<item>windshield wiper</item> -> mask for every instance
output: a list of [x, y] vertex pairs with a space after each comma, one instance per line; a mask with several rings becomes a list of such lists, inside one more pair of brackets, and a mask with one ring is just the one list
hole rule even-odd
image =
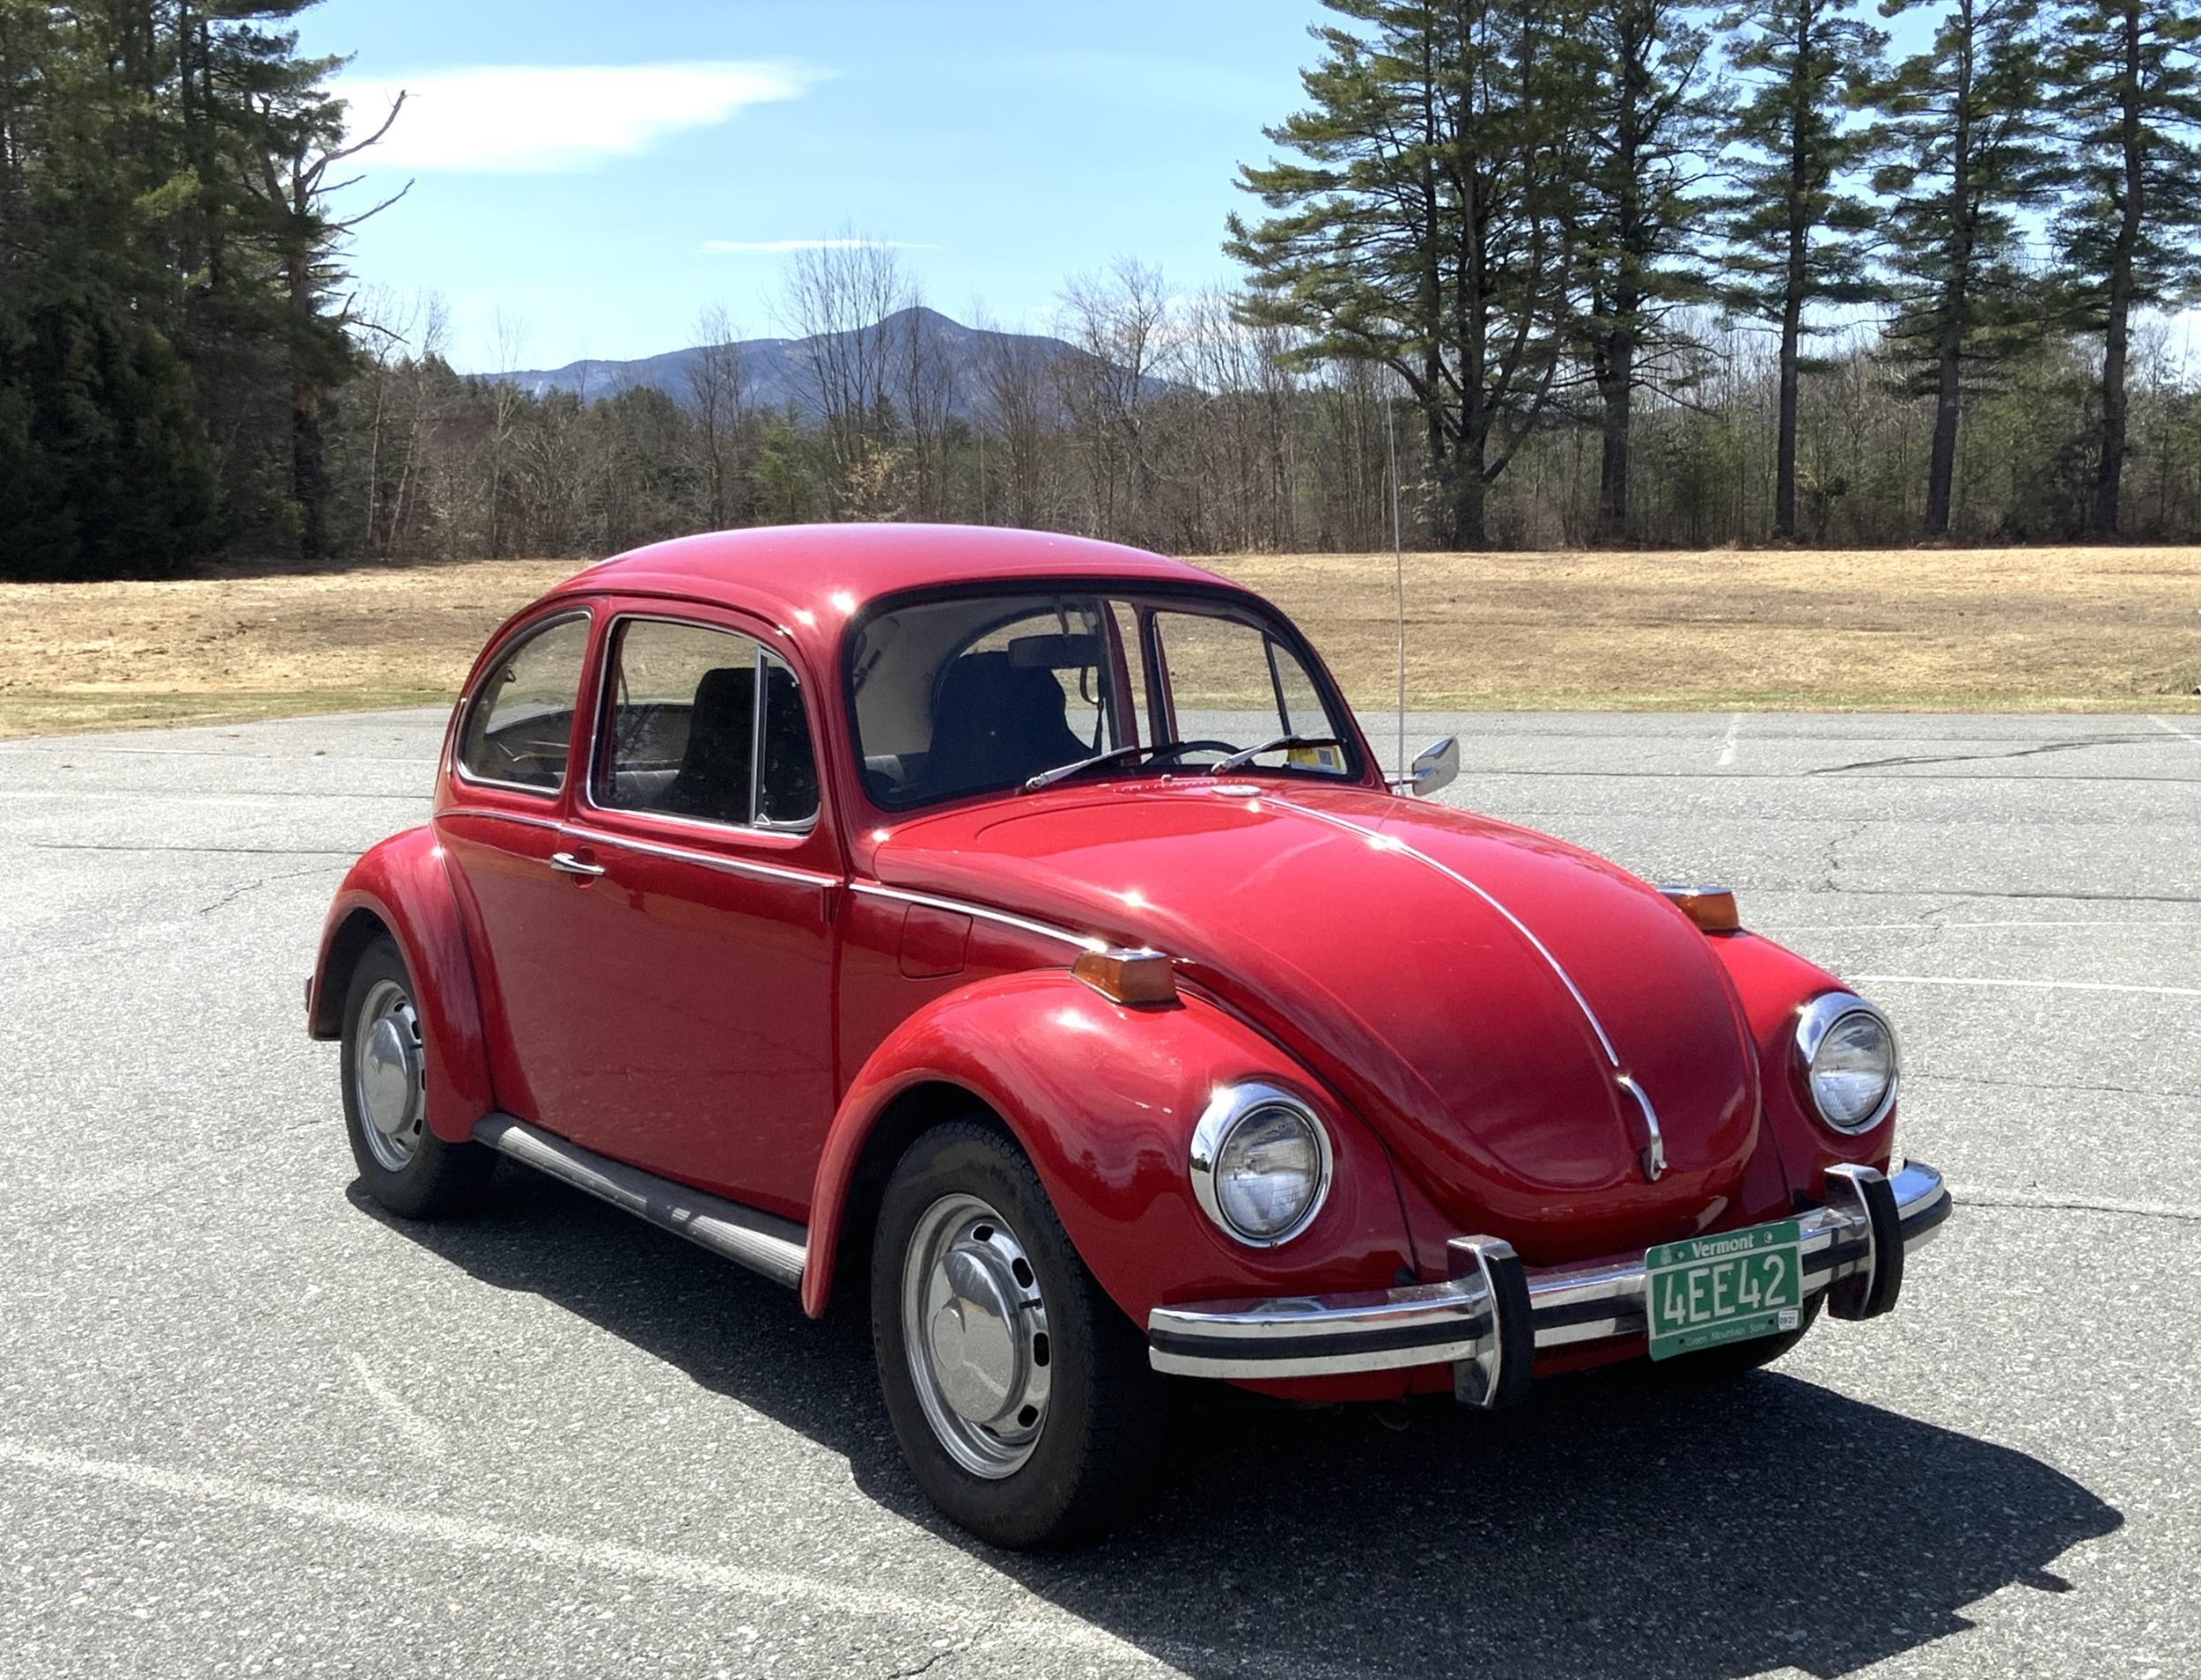
[[1115, 748], [1031, 776], [1022, 784], [1022, 791], [1028, 792], [1039, 791], [1090, 770], [1129, 759], [1145, 753], [1167, 751], [1171, 744], [1154, 746], [1134, 744]]
[[1219, 775], [1243, 768], [1262, 755], [1279, 749], [1319, 747], [1341, 747], [1343, 743], [1336, 737], [1317, 737], [1287, 733], [1256, 746], [1229, 755], [1209, 768], [1210, 773]]

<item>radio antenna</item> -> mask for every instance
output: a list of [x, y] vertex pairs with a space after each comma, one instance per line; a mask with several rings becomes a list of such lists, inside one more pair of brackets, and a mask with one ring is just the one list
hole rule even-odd
[[1395, 554], [1395, 578], [1397, 615], [1397, 740], [1395, 766], [1398, 777], [1407, 775], [1406, 742], [1406, 601], [1403, 569], [1399, 482], [1395, 438], [1395, 394], [1386, 389], [1387, 442], [1391, 514]]

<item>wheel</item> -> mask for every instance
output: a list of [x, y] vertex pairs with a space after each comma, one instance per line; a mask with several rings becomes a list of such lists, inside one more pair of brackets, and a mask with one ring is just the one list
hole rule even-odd
[[1822, 1301], [1815, 1298], [1806, 1306], [1797, 1330], [1772, 1336], [1755, 1337], [1648, 1364], [1646, 1372], [1659, 1384], [1678, 1388], [1714, 1387], [1734, 1382], [1781, 1359], [1796, 1347], [1813, 1329]]
[[920, 1137], [896, 1167], [884, 1191], [872, 1260], [872, 1326], [880, 1384], [894, 1431], [919, 1486], [946, 1515], [990, 1543], [1020, 1549], [1066, 1544], [1098, 1536], [1145, 1492], [1160, 1438], [1162, 1384], [1148, 1365], [1144, 1339], [1095, 1284], [1065, 1235], [1028, 1161], [1001, 1131], [979, 1120], [950, 1122]]
[[474, 1143], [453, 1144], [438, 1138], [425, 1124], [425, 1049], [411, 979], [395, 943], [384, 935], [365, 948], [356, 963], [346, 991], [342, 1035], [342, 1094], [347, 1131], [363, 1184], [378, 1204], [403, 1217], [431, 1219], [468, 1212], [483, 1198], [496, 1161], [495, 1152]]

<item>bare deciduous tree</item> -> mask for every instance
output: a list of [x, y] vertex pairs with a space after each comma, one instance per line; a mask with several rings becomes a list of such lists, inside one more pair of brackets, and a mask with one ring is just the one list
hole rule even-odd
[[843, 235], [792, 254], [784, 284], [781, 311], [790, 335], [806, 342], [797, 364], [813, 418], [830, 446], [839, 484], [847, 485], [880, 442], [894, 374], [892, 320], [909, 304], [909, 286], [894, 250], [850, 229]]
[[1128, 503], [1150, 487], [1152, 471], [1144, 444], [1148, 396], [1156, 381], [1154, 368], [1163, 352], [1168, 304], [1161, 270], [1124, 257], [1102, 272], [1075, 276], [1065, 284], [1061, 297], [1071, 343], [1080, 355], [1063, 360], [1061, 388], [1077, 446], [1086, 466], [1091, 527], [1104, 538], [1123, 534], [1123, 517]]
[[693, 335], [694, 352], [687, 371], [691, 410], [696, 419], [703, 478], [705, 515], [711, 529], [724, 529], [734, 523], [738, 506], [742, 503], [740, 453], [747, 431], [747, 404], [742, 352], [734, 324], [724, 306], [713, 306], [699, 313]]

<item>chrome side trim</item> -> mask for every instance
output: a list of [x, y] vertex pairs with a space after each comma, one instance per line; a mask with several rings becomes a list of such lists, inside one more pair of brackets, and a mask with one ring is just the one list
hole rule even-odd
[[473, 1128], [475, 1141], [784, 1285], [799, 1289], [804, 1270], [806, 1233], [804, 1227], [681, 1184], [600, 1154], [503, 1113], [491, 1113]]
[[[828, 888], [841, 884], [841, 877], [789, 866], [776, 865], [670, 845], [596, 829], [584, 824], [505, 811], [493, 807], [453, 807], [431, 814], [439, 817], [461, 817], [500, 821], [555, 832], [577, 843], [631, 851], [726, 872]], [[728, 829], [723, 832], [740, 833], [749, 830]]]
[[[1499, 1335], [1487, 1280], [1476, 1267], [1449, 1282], [1371, 1292], [1181, 1305], [1153, 1308], [1148, 1317], [1151, 1364], [1160, 1372], [1226, 1379], [1269, 1379], [1331, 1375], [1488, 1359]], [[1640, 1256], [1528, 1271], [1525, 1276], [1535, 1348], [1542, 1351], [1644, 1333], [1646, 1274]], [[1830, 1205], [1799, 1215], [1806, 1293], [1817, 1294], [1872, 1264], [1869, 1220], [1860, 1209]], [[1954, 1205], [1940, 1172], [1915, 1161], [1889, 1175], [1907, 1254], [1937, 1234]]]
[[891, 888], [873, 882], [855, 880], [850, 883], [851, 891], [859, 895], [959, 913], [1071, 945], [1082, 950], [1098, 953], [1108, 950], [1108, 942], [1093, 936], [1072, 933], [1062, 928], [982, 905], [939, 895]]
[[556, 819], [489, 807], [455, 806], [431, 812], [431, 822], [438, 818], [468, 818], [507, 822], [517, 825], [561, 832], [563, 826]]
[[[558, 825], [563, 833], [587, 844], [626, 850], [726, 872], [827, 888], [841, 884], [838, 877], [792, 866], [762, 863], [748, 859], [665, 844], [570, 822]], [[732, 833], [749, 832], [744, 829], [727, 829]]]

